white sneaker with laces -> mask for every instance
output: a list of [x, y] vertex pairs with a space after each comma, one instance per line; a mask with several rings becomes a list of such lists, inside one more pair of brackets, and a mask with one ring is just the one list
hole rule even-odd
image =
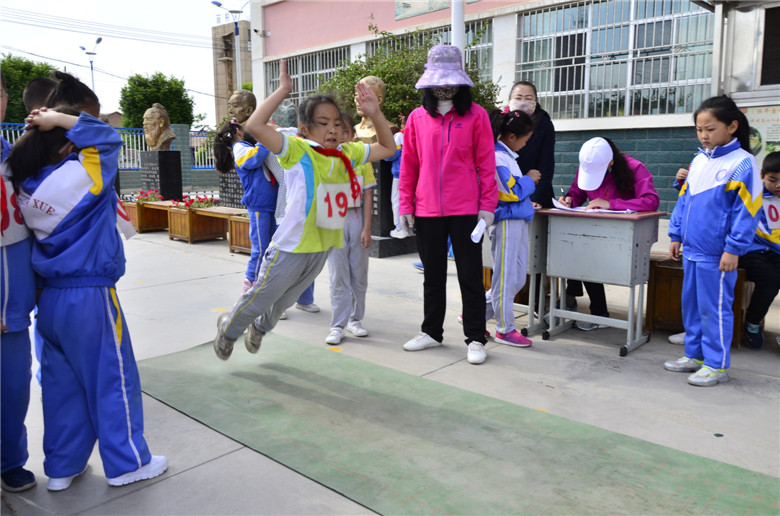
[[313, 303], [304, 305], [305, 304], [296, 303], [295, 306], [296, 308], [307, 312], [314, 313], [319, 312], [320, 310], [319, 306]]
[[61, 491], [69, 488], [73, 481], [73, 480], [82, 475], [88, 470], [88, 464], [81, 472], [76, 474], [65, 477], [53, 478], [48, 478], [47, 489], [50, 491]]
[[353, 334], [356, 337], [364, 337], [368, 336], [368, 332], [362, 325], [360, 321], [352, 321], [346, 326], [346, 330]]
[[338, 328], [332, 328], [329, 334], [325, 339], [326, 344], [335, 345], [340, 344], [341, 340], [343, 339], [344, 335], [342, 330]]
[[417, 351], [429, 348], [441, 346], [443, 345], [442, 343], [437, 341], [424, 332], [420, 332], [417, 336], [412, 339], [408, 341], [403, 345], [403, 349], [407, 351]]
[[697, 371], [688, 377], [688, 383], [695, 386], [702, 386], [707, 387], [716, 385], [722, 382], [727, 382], [729, 378], [726, 372], [721, 369], [717, 369], [704, 365]]
[[150, 462], [136, 470], [116, 477], [107, 479], [110, 486], [122, 486], [142, 480], [151, 479], [160, 475], [166, 471], [168, 466], [167, 458], [163, 456], [152, 456]]
[[697, 360], [684, 356], [678, 359], [665, 361], [664, 365], [665, 369], [674, 372], [694, 372], [699, 370], [702, 366], [702, 360]]
[[485, 361], [487, 356], [486, 351], [483, 344], [476, 342], [472, 341], [468, 343], [467, 361], [472, 364], [481, 364]]
[[390, 236], [397, 239], [403, 239], [408, 237], [409, 236], [405, 229], [394, 229], [390, 231]]

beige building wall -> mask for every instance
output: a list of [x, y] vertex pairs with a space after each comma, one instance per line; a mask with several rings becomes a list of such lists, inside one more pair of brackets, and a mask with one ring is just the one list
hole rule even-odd
[[[234, 44], [234, 24], [230, 22], [212, 27], [213, 64], [216, 120], [212, 121], [216, 128], [228, 114], [227, 102], [232, 92], [240, 88], [236, 75]], [[243, 83], [252, 82], [252, 70], [250, 22], [242, 19], [239, 23], [239, 34], [241, 65], [241, 79]]]

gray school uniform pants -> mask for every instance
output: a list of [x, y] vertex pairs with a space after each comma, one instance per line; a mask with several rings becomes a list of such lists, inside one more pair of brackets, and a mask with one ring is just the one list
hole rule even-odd
[[528, 256], [528, 222], [520, 219], [505, 219], [495, 223], [491, 246], [491, 250], [494, 264], [491, 288], [486, 294], [486, 321], [494, 317], [497, 323], [496, 331], [505, 334], [515, 330], [513, 306], [516, 294], [522, 289], [526, 282], [526, 276]]
[[329, 251], [313, 253], [292, 253], [278, 250], [272, 243], [264, 254], [257, 280], [253, 287], [241, 296], [231, 312], [224, 329], [226, 338], [233, 340], [238, 339], [252, 322], [256, 321], [255, 328], [260, 331], [269, 332], [274, 328], [282, 313], [294, 303], [305, 289], [311, 285], [326, 263]]
[[331, 327], [342, 329], [349, 323], [362, 320], [365, 313], [365, 305], [370, 248], [362, 249], [360, 240], [364, 224], [363, 207], [347, 209], [344, 231], [344, 247], [340, 249], [334, 248], [328, 258], [332, 320]]

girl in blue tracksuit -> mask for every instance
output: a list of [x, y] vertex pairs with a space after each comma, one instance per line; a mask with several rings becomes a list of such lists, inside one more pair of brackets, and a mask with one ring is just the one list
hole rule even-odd
[[217, 170], [224, 174], [235, 168], [244, 189], [242, 203], [247, 207], [250, 225], [249, 233], [251, 245], [250, 257], [246, 272], [242, 293], [247, 291], [256, 281], [262, 257], [276, 228], [275, 215], [279, 183], [263, 164], [270, 151], [257, 142], [233, 119], [224, 125], [217, 135], [214, 150]]
[[67, 489], [75, 477], [85, 471], [96, 440], [109, 484], [117, 486], [157, 476], [167, 469], [166, 457], [152, 456], [143, 435], [143, 416], [140, 382], [126, 321], [118, 300], [115, 285], [126, 269], [123, 248], [117, 229], [117, 200], [114, 186], [122, 140], [114, 129], [85, 112], [79, 116], [43, 109], [32, 113], [27, 119], [30, 130], [17, 142], [8, 160], [19, 195], [21, 211], [35, 238], [32, 255], [33, 270], [42, 278], [43, 287], [38, 303], [38, 330], [44, 340], [42, 359], [42, 386], [44, 422], [44, 470], [49, 478], [48, 489], [54, 491]]
[[[3, 175], [0, 179], [0, 327], [2, 334], [0, 338], [0, 413], [1, 483], [3, 492], [18, 492], [30, 489], [36, 485], [36, 479], [32, 472], [24, 468], [29, 456], [25, 421], [30, 398], [31, 369], [30, 314], [35, 304], [35, 278], [31, 265], [32, 237], [24, 223], [18, 204], [18, 199], [10, 179], [10, 169], [5, 163], [11, 151], [11, 144], [0, 136], [0, 171]], [[8, 99], [4, 77], [0, 70], [0, 122], [4, 119]]]
[[684, 357], [664, 363], [666, 370], [693, 373], [687, 378], [690, 385], [709, 386], [729, 380], [725, 370], [730, 366], [730, 346], [733, 330], [733, 312], [732, 307], [739, 257], [747, 251], [753, 240], [758, 220], [756, 216], [762, 204], [762, 183], [754, 157], [749, 151], [749, 125], [745, 116], [728, 96], [719, 96], [705, 100], [694, 114], [696, 129], [702, 147], [693, 159], [670, 220], [668, 232], [671, 240], [670, 256], [678, 261], [682, 258], [684, 271], [682, 301], [683, 322], [686, 331]]
[[495, 341], [513, 346], [524, 347], [530, 346], [532, 342], [517, 331], [514, 325], [513, 299], [525, 284], [528, 255], [528, 222], [535, 216], [531, 198], [541, 174], [536, 170], [524, 176], [518, 167], [516, 151], [522, 148], [532, 135], [533, 121], [527, 114], [518, 110], [505, 113], [495, 109], [489, 116], [495, 139], [496, 175], [499, 197], [492, 229], [491, 249], [494, 263], [491, 288], [486, 294], [486, 321], [494, 317], [497, 323]]

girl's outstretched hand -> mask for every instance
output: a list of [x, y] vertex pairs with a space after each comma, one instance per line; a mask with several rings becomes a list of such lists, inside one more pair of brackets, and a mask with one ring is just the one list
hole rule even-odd
[[356, 100], [363, 113], [371, 119], [379, 113], [379, 102], [372, 88], [364, 83], [358, 82], [355, 87], [356, 95]]
[[285, 88], [290, 91], [292, 91], [292, 81], [290, 76], [288, 72], [286, 59], [280, 59], [280, 88]]

